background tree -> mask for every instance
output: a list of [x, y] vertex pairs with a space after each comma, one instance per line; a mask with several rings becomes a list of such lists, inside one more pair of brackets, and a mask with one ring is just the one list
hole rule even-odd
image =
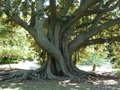
[[[107, 41], [120, 41], [120, 37], [119, 34], [114, 35], [111, 37], [104, 37], [99, 35], [99, 34], [103, 34], [106, 32], [111, 32], [112, 34], [112, 29], [108, 29], [113, 26], [119, 25], [120, 21], [119, 14], [120, 13], [119, 8], [120, 4], [120, 0], [67, 0], [48, 0], [47, 2], [44, 0], [34, 0], [36, 1], [28, 0], [1, 0], [0, 3], [1, 6], [0, 11], [5, 13], [9, 19], [9, 20], [22, 27], [31, 35], [39, 46], [41, 48], [47, 52], [47, 59], [43, 65], [38, 70], [34, 71], [22, 72], [15, 74], [10, 77], [1, 79], [3, 80], [11, 78], [15, 76], [19, 77], [21, 76], [23, 77], [18, 79], [27, 79], [27, 77], [32, 78], [38, 78], [61, 79], [64, 77], [63, 76], [76, 80], [81, 80], [88, 79], [93, 76], [93, 74], [87, 73], [78, 69], [73, 63], [72, 56], [73, 53], [83, 47], [89, 45], [105, 43]], [[119, 33], [119, 27], [116, 31], [116, 33]], [[80, 78], [83, 76], [85, 78]]]
[[[19, 27], [12, 27], [14, 26], [10, 24], [12, 23], [3, 24], [1, 21], [0, 23], [0, 64], [11, 63], [17, 63], [22, 60], [32, 60], [36, 59], [33, 57], [35, 57], [35, 53], [32, 48], [27, 48], [30, 47], [30, 43], [26, 41], [28, 41], [27, 37], [26, 39], [27, 32]], [[20, 30], [15, 30], [18, 29]]]

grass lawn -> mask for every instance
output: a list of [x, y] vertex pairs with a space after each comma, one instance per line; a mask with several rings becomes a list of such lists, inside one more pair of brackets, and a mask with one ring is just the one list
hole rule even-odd
[[56, 81], [47, 81], [49, 80], [45, 81], [43, 80], [37, 81], [33, 81], [35, 80], [31, 81], [27, 81], [23, 82], [19, 83], [21, 82], [7, 83], [0, 83], [0, 90], [120, 90], [120, 87], [115, 88], [117, 87], [111, 87], [113, 88], [109, 87], [95, 86], [88, 85], [84, 85], [76, 83], [72, 83], [68, 85], [69, 84], [64, 84], [60, 85], [60, 83]]
[[118, 71], [113, 71], [111, 72], [120, 73], [120, 70], [116, 70]]

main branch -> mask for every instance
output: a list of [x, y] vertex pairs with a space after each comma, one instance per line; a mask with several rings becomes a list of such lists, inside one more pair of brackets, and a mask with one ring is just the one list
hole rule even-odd
[[50, 10], [51, 16], [50, 14], [51, 18], [51, 21], [52, 27], [55, 25], [57, 17], [56, 14], [56, 0], [50, 0]]
[[93, 36], [99, 33], [100, 32], [102, 32], [102, 30], [106, 29], [112, 26], [116, 25], [120, 23], [120, 18], [114, 20], [110, 20], [99, 26], [95, 28], [90, 28], [89, 30], [85, 31], [79, 35], [71, 42], [70, 41], [69, 48], [72, 50], [70, 51], [74, 51], [78, 49], [80, 45], [81, 46], [83, 43], [87, 42], [85, 41], [87, 40]]
[[111, 8], [107, 7], [104, 9], [94, 8], [96, 9], [91, 10], [87, 10], [85, 14], [85, 16], [88, 15], [94, 14], [105, 13], [111, 11], [112, 11], [118, 7], [120, 6], [120, 1], [118, 1], [115, 5], [110, 7]]
[[66, 15], [69, 9], [72, 5], [74, 0], [67, 0], [67, 2], [65, 6], [64, 5], [62, 14], [63, 16]]
[[66, 24], [68, 25], [65, 25], [64, 29], [65, 29], [70, 26], [75, 22], [80, 19], [78, 18], [83, 15], [88, 8], [97, 3], [102, 0], [88, 0], [84, 2], [83, 5], [80, 5], [77, 10], [75, 10], [71, 16], [73, 18]]
[[104, 44], [106, 42], [112, 42], [110, 41], [114, 42], [115, 41], [120, 42], [120, 36], [115, 36], [117, 37], [113, 37], [105, 39], [101, 38], [97, 39], [89, 40], [82, 45], [83, 46], [91, 45], [98, 44]]
[[[15, 10], [13, 13], [11, 6], [10, 8], [10, 0], [7, 0], [6, 3], [6, 5], [5, 5], [0, 2], [0, 3], [4, 9], [1, 10], [13, 21], [17, 24], [24, 28], [25, 30], [29, 31], [30, 29], [29, 30], [29, 26], [22, 18], [21, 20], [20, 15], [19, 17]], [[18, 5], [19, 5], [19, 4], [18, 3]], [[16, 7], [17, 7], [17, 6], [16, 5]]]

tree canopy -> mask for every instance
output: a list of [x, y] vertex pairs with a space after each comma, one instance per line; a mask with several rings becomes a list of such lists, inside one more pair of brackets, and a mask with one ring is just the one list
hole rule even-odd
[[[119, 6], [119, 0], [113, 0], [115, 1], [107, 0], [106, 1], [100, 0], [85, 0], [87, 1], [81, 0], [73, 0], [69, 1], [64, 0], [42, 1], [40, 2], [43, 3], [44, 1], [43, 7], [39, 13], [41, 15], [38, 15], [36, 4], [37, 6], [37, 1], [27, 0], [9, 0], [7, 1], [1, 0], [0, 5], [1, 3], [1, 8], [0, 10], [2, 15], [3, 12], [7, 15], [8, 21], [13, 21], [17, 24], [21, 26], [27, 30], [34, 25], [36, 21], [34, 17], [39, 16], [41, 18], [43, 17], [45, 21], [44, 22], [44, 30], [47, 31], [47, 27], [46, 22], [49, 18], [51, 18], [50, 23], [51, 21], [51, 24], [55, 25], [57, 19], [61, 19], [64, 24], [63, 29], [63, 33], [67, 34], [70, 42], [69, 47], [72, 49], [76, 49], [81, 46], [82, 41], [81, 39], [83, 38], [82, 33], [86, 33], [84, 40], [90, 40], [86, 42], [88, 43], [83, 43], [87, 45], [91, 44], [102, 43], [108, 40], [114, 40], [118, 41], [120, 40], [119, 33], [119, 26], [118, 24], [120, 20], [119, 19], [120, 15]], [[98, 35], [98, 33], [100, 34], [102, 35]], [[113, 26], [115, 27], [110, 27]], [[114, 35], [113, 33], [114, 31]]]
[[[120, 41], [120, 9], [119, 11], [120, 4], [120, 0], [1, 0], [0, 3], [0, 11], [1, 15], [0, 20], [3, 19], [4, 13], [6, 16], [8, 21], [6, 22], [8, 23], [20, 26], [30, 33], [29, 34], [34, 38], [34, 39], [40, 48], [41, 48], [47, 52], [47, 58], [44, 63], [42, 67], [36, 71], [37, 73], [36, 77], [54, 79], [58, 79], [57, 75], [58, 76], [66, 76], [76, 80], [76, 76], [80, 76], [84, 75], [88, 80], [88, 74], [86, 74], [86, 72], [79, 70], [73, 63], [72, 57], [73, 53], [81, 48], [85, 47], [85, 46], [97, 44], [102, 44], [106, 42]], [[91, 73], [89, 77], [92, 77]], [[77, 80], [81, 80], [81, 78], [77, 79]], [[21, 79], [26, 79], [25, 77]], [[119, 46], [119, 43], [115, 43], [118, 44]]]

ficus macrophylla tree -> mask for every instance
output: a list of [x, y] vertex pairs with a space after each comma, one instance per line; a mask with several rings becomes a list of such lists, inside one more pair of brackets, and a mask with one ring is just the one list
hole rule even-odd
[[[105, 30], [113, 26], [118, 25], [120, 24], [119, 9], [120, 4], [120, 0], [88, 0], [46, 0], [48, 1], [42, 0], [1, 0], [0, 3], [0, 11], [6, 15], [9, 20], [20, 26], [30, 33], [29, 34], [34, 38], [34, 39], [39, 46], [41, 48], [47, 52], [47, 59], [45, 63], [38, 69], [34, 71], [27, 71], [18, 73], [14, 72], [14, 74], [10, 75], [11, 76], [6, 78], [6, 77], [1, 80], [4, 80], [9, 79], [13, 77], [18, 77], [18, 80], [21, 80], [29, 78], [36, 78], [41, 79], [45, 78], [52, 79], [62, 79], [65, 77], [72, 79], [80, 80], [87, 79], [95, 75], [79, 70], [73, 63], [72, 60], [72, 54], [76, 51], [83, 47], [88, 45], [99, 44], [103, 43], [107, 41], [120, 41], [120, 36], [119, 36], [108, 38], [100, 37], [102, 38], [93, 38], [93, 36], [97, 35], [102, 32], [105, 32]], [[89, 75], [90, 77], [87, 76]]]

